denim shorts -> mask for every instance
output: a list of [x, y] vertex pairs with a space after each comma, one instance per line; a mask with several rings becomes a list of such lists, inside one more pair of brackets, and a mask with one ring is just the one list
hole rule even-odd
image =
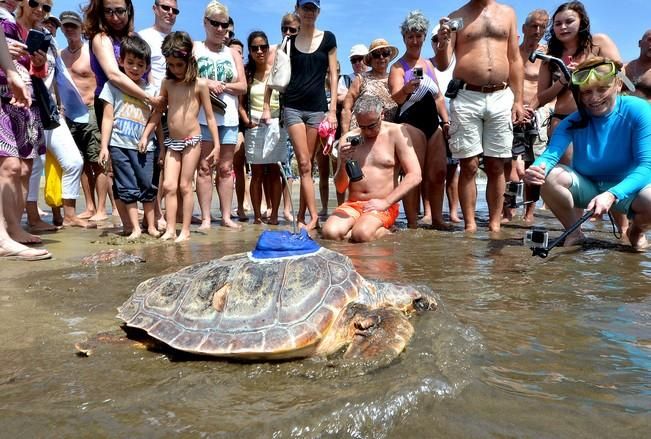
[[143, 202], [151, 202], [156, 199], [157, 191], [157, 180], [154, 179], [154, 151], [147, 152], [146, 154], [142, 154], [135, 150], [113, 146], [110, 146], [109, 150], [111, 158], [114, 177], [113, 180], [113, 193], [115, 197], [126, 204], [134, 203], [138, 201]]
[[[238, 132], [238, 126], [229, 127], [225, 126], [218, 126], [218, 129], [220, 145], [233, 145], [237, 144]], [[201, 134], [204, 142], [212, 142], [213, 138], [207, 125], [200, 125], [201, 130]]]
[[315, 112], [298, 110], [288, 107], [284, 108], [284, 126], [287, 128], [293, 125], [298, 124], [304, 124], [314, 128], [318, 128], [325, 116], [325, 112], [319, 111]]

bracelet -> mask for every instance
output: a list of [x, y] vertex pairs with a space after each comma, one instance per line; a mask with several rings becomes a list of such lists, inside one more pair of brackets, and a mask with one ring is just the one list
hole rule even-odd
[[448, 121], [443, 121], [442, 124], [445, 125], [450, 125], [450, 122]]

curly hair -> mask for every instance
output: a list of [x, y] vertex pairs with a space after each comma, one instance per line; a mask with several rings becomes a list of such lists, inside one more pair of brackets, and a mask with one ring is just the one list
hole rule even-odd
[[410, 11], [405, 19], [402, 23], [400, 27], [401, 34], [404, 35], [409, 32], [421, 32], [427, 34], [429, 27], [429, 21], [423, 13], [419, 10], [413, 10], [415, 11]]
[[554, 32], [554, 22], [557, 15], [562, 12], [568, 10], [576, 12], [580, 19], [577, 50], [572, 56], [575, 57], [583, 53], [589, 53], [592, 49], [593, 45], [592, 36], [590, 30], [590, 21], [586, 9], [582, 2], [578, 1], [571, 1], [563, 4], [557, 8], [553, 15], [546, 37], [548, 44], [548, 54], [559, 58], [562, 56], [564, 48], [563, 44], [557, 37]]
[[253, 41], [257, 38], [261, 38], [265, 40], [265, 44], [269, 44], [267, 35], [262, 31], [254, 31], [249, 34], [247, 40], [248, 58], [246, 64], [244, 68], [247, 81], [248, 84], [251, 84], [256, 71], [256, 64], [254, 60], [253, 55], [250, 48]]
[[84, 18], [83, 28], [83, 35], [88, 41], [92, 41], [93, 37], [104, 32], [106, 35], [120, 39], [130, 34], [134, 29], [134, 9], [132, 0], [124, 0], [127, 12], [129, 18], [127, 26], [122, 30], [117, 32], [111, 29], [105, 18], [104, 9], [104, 0], [89, 0], [89, 2], [82, 10]]
[[[186, 72], [182, 82], [189, 83], [196, 81], [198, 74], [198, 67], [196, 59], [193, 54], [193, 43], [189, 34], [184, 31], [175, 31], [167, 35], [164, 39], [161, 48], [163, 56], [168, 57], [172, 57], [184, 60], [187, 64]], [[171, 79], [178, 80], [178, 78], [172, 74], [168, 67], [166, 70], [166, 78]]]

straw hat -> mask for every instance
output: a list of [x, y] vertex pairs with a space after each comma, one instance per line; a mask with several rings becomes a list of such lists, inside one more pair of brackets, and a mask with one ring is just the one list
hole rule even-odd
[[389, 62], [396, 58], [399, 52], [398, 48], [394, 46], [389, 44], [387, 40], [379, 38], [372, 41], [369, 47], [368, 53], [365, 57], [364, 61], [366, 65], [370, 65], [371, 60], [373, 51], [381, 49], [386, 48], [390, 49], [391, 53], [388, 62]]

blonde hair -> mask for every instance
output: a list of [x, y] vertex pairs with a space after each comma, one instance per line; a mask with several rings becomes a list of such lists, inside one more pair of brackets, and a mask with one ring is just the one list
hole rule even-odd
[[[15, 13], [16, 18], [21, 18], [23, 14], [25, 7], [25, 2], [20, 2], [17, 6]], [[43, 20], [45, 20], [50, 17], [51, 14], [44, 11], [43, 10], [44, 15]], [[46, 5], [53, 7], [53, 1], [51, 0], [40, 0], [39, 3], [42, 1], [48, 1], [50, 2]]]
[[204, 14], [205, 17], [209, 17], [215, 14], [220, 15], [224, 15], [229, 17], [229, 13], [228, 8], [217, 0], [212, 0], [206, 7]]

